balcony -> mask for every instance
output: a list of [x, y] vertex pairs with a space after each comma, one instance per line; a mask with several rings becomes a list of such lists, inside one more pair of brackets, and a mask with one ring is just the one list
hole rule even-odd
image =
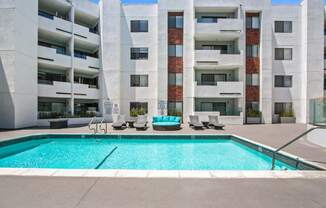
[[42, 64], [48, 66], [54, 66], [58, 68], [70, 68], [71, 66], [71, 56], [63, 54], [58, 53], [56, 49], [43, 46], [38, 46], [38, 63], [42, 65]]
[[86, 56], [84, 57], [75, 57], [74, 60], [74, 66], [76, 71], [81, 72], [90, 73], [88, 72], [98, 73], [98, 72], [100, 68], [100, 63], [98, 58], [90, 57], [91, 56]]
[[[69, 82], [63, 82], [53, 81], [52, 84], [38, 84], [38, 96], [40, 97], [61, 98], [70, 98], [71, 96], [71, 83]], [[74, 95], [76, 99], [99, 99], [100, 95], [100, 91], [96, 88], [92, 88], [92, 87], [86, 84], [79, 84], [75, 83], [74, 86]]]
[[51, 34], [51, 33], [62, 38], [68, 39], [71, 35], [71, 31], [72, 27], [71, 22], [54, 16], [49, 15], [47, 16], [44, 15], [40, 16], [39, 14], [39, 29], [41, 33], [47, 34]]
[[195, 28], [195, 38], [198, 39], [213, 40], [217, 38], [229, 39], [231, 40], [232, 39], [239, 38], [241, 33], [243, 30], [243, 21], [240, 19], [235, 19], [230, 18], [226, 19], [219, 19], [215, 22], [203, 22], [199, 19], [196, 19]]
[[[57, 37], [55, 38], [67, 40], [71, 37], [72, 31], [72, 24], [71, 22], [54, 16], [49, 15], [45, 15], [41, 14], [43, 15], [39, 15], [39, 29], [42, 35], [50, 35], [51, 37], [54, 35]], [[97, 34], [90, 31], [93, 31], [89, 28], [81, 25], [75, 24], [74, 23], [74, 28], [75, 38], [77, 43], [80, 44], [91, 47], [95, 47], [99, 46], [100, 40], [100, 36]]]
[[225, 82], [216, 82], [216, 85], [199, 85], [196, 81], [195, 84], [195, 97], [198, 98], [241, 98], [245, 95], [244, 94], [243, 82], [239, 81], [229, 81]]
[[239, 67], [243, 65], [243, 55], [242, 50], [240, 53], [236, 54], [222, 54], [220, 50], [196, 50], [195, 53], [195, 68], [212, 69], [217, 69], [222, 67], [226, 69]]
[[98, 46], [99, 46], [100, 41], [100, 37], [98, 34], [91, 32], [90, 28], [76, 24], [74, 24], [74, 27], [75, 41], [79, 44], [87, 45], [91, 47]]

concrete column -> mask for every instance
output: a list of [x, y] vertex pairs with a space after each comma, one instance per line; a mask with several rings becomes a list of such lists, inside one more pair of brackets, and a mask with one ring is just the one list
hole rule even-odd
[[70, 46], [71, 64], [71, 68], [69, 76], [71, 85], [71, 99], [70, 104], [71, 116], [74, 116], [74, 30], [75, 10], [74, 3], [70, 2], [72, 7], [71, 8], [70, 15], [71, 23], [71, 27], [72, 35], [70, 41]]

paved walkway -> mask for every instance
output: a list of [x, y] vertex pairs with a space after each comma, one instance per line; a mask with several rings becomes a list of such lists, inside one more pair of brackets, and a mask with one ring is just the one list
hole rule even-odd
[[109, 207], [116, 208], [143, 208], [147, 207], [164, 208], [184, 207], [191, 208], [221, 207], [234, 208], [251, 208], [255, 207], [274, 208], [326, 208], [326, 179], [207, 179], [141, 179], [121, 178], [117, 179], [103, 178], [71, 178], [49, 177], [8, 177], [1, 177], [0, 184], [0, 208], [36, 208], [40, 207], [53, 208], [105, 208]]

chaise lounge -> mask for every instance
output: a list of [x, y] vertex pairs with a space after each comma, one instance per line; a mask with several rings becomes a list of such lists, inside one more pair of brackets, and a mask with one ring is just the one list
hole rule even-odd
[[218, 116], [214, 116], [210, 115], [208, 116], [209, 118], [209, 124], [207, 125], [212, 126], [216, 129], [222, 129], [226, 126], [223, 124], [219, 123], [219, 121]]
[[144, 115], [138, 115], [138, 116], [135, 123], [134, 124], [134, 128], [135, 126], [136, 130], [146, 130], [147, 128], [147, 117]]
[[117, 121], [115, 121], [112, 125], [113, 128], [116, 129], [123, 129], [121, 128], [126, 127], [126, 122], [125, 115], [118, 115]]
[[181, 118], [176, 116], [154, 116], [153, 119], [152, 123], [154, 131], [155, 130], [177, 130], [181, 129]]
[[199, 116], [197, 115], [190, 115], [189, 118], [189, 126], [194, 128], [195, 129], [203, 129], [204, 125], [199, 121]]

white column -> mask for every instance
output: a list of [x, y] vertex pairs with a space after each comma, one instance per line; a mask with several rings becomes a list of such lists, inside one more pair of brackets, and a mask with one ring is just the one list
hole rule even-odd
[[71, 116], [74, 116], [74, 30], [75, 14], [75, 10], [74, 3], [71, 3], [71, 9], [70, 13], [71, 23], [71, 27], [72, 35], [70, 41], [70, 46], [71, 64], [70, 76], [71, 90], [71, 99], [70, 104]]

